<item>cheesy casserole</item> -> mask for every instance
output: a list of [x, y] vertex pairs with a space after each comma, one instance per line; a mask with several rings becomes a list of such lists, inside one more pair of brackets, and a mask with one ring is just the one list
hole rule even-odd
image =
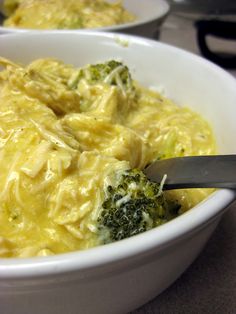
[[[117, 181], [120, 174], [132, 169], [142, 169], [157, 158], [191, 155], [206, 155], [215, 153], [215, 143], [211, 128], [203, 118], [189, 109], [177, 105], [157, 92], [143, 87], [133, 80], [127, 67], [120, 62], [114, 61], [77, 68], [55, 59], [37, 59], [25, 67], [1, 57], [0, 64], [3, 69], [0, 73], [0, 257], [18, 257], [43, 256], [90, 248], [102, 244], [102, 237], [98, 235], [98, 220], [106, 195], [106, 187], [111, 192], [111, 188]], [[189, 209], [206, 197], [212, 190], [196, 189], [165, 192], [167, 199], [173, 200], [179, 204], [178, 215]], [[129, 198], [120, 197], [116, 203], [120, 206], [122, 202], [128, 202]], [[134, 189], [136, 185], [132, 183], [129, 188]]]
[[97, 28], [121, 24], [128, 23], [135, 20], [135, 16], [127, 11], [123, 6], [121, 1], [111, 2], [100, 0], [5, 0], [4, 5], [4, 12], [7, 17], [3, 25], [7, 27], [34, 29], [70, 29], [93, 28]]

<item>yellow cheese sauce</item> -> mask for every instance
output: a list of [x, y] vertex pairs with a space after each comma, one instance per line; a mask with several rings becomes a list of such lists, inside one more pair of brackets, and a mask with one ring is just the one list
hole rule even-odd
[[[98, 76], [103, 65], [92, 68], [87, 66], [80, 70], [55, 59], [39, 59], [26, 66], [19, 65], [1, 57], [0, 63], [3, 68], [0, 75], [0, 257], [18, 257], [43, 256], [84, 249], [101, 244], [97, 234], [97, 221], [104, 198], [104, 189], [115, 181], [115, 174], [131, 168], [143, 168], [157, 158], [166, 158], [175, 156], [215, 154], [215, 142], [211, 128], [203, 118], [189, 109], [180, 107], [160, 94], [140, 86], [137, 82], [129, 81], [125, 75], [127, 68], [121, 64], [103, 77]], [[167, 192], [182, 205], [180, 214], [192, 207], [206, 197], [212, 191], [200, 189]]]
[[101, 0], [4, 0], [4, 13], [9, 16], [4, 22], [4, 26], [9, 27], [39, 29], [67, 29], [90, 28], [96, 28], [103, 27], [131, 22], [135, 20], [134, 15], [128, 12], [123, 6], [121, 1], [118, 1], [111, 3]]

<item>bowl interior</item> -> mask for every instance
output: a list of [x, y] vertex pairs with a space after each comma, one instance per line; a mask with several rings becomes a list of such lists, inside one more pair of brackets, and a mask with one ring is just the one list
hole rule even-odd
[[[101, 34], [101, 35], [86, 31], [80, 31], [79, 35], [71, 33], [68, 37], [67, 31], [62, 31], [59, 35], [52, 32], [42, 35], [38, 32], [28, 37], [23, 34], [18, 37], [10, 38], [2, 38], [7, 44], [1, 44], [0, 54], [19, 62], [27, 63], [37, 58], [48, 57], [53, 57], [61, 59], [76, 66], [82, 66], [89, 63], [94, 63], [114, 58], [123, 60], [130, 68], [134, 78], [147, 87], [163, 87], [166, 95], [179, 104], [190, 107], [204, 116], [211, 124], [215, 132], [219, 151], [221, 153], [236, 153], [235, 137], [236, 131], [236, 124], [234, 123], [236, 96], [235, 83], [231, 76], [218, 67], [194, 55], [173, 47], [144, 39], [120, 34]], [[29, 48], [28, 43], [31, 43]]]

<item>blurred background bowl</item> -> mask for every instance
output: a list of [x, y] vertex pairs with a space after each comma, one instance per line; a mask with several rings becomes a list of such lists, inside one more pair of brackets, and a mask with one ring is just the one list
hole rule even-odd
[[[100, 31], [119, 32], [143, 36], [151, 38], [155, 35], [157, 38], [157, 34], [159, 31], [161, 26], [169, 13], [170, 7], [167, 1], [163, 0], [124, 0], [123, 3], [124, 6], [129, 12], [134, 14], [137, 18], [134, 22], [95, 29]], [[29, 31], [29, 29], [15, 28], [11, 28], [0, 26], [0, 34], [3, 33], [22, 32]], [[2, 12], [3, 4], [4, 0], [0, 0], [0, 9]], [[3, 23], [3, 15], [0, 22]], [[114, 0], [110, 0], [110, 2], [114, 2]], [[72, 30], [76, 32], [78, 30]], [[54, 31], [57, 32], [57, 30]]]
[[[199, 254], [220, 220], [227, 207], [236, 197], [235, 192], [230, 190], [219, 190], [197, 206], [181, 216], [159, 227], [134, 237], [85, 251], [75, 252], [42, 258], [20, 259], [0, 259], [0, 297], [1, 313], [8, 314], [44, 313], [57, 314], [82, 314], [126, 313], [140, 306], [153, 298], [164, 290], [180, 276]], [[37, 58], [54, 57], [78, 66], [114, 58], [122, 59], [130, 68], [134, 78], [146, 86], [164, 86], [168, 96], [177, 103], [187, 105], [207, 119], [213, 127], [220, 153], [236, 153], [236, 126], [235, 122], [236, 108], [236, 80], [222, 69], [197, 56], [177, 48], [147, 39], [119, 34], [87, 31], [74, 33], [69, 31], [61, 32], [40, 32], [5, 35], [0, 36], [0, 55], [18, 62], [27, 63]]]

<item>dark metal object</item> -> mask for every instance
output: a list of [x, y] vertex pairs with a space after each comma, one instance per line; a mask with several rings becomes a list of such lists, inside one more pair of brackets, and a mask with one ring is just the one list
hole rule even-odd
[[[214, 52], [208, 47], [207, 41], [206, 37], [209, 35], [223, 39], [228, 40], [236, 40], [236, 22], [227, 21], [223, 21], [215, 19], [210, 20], [200, 20], [195, 23], [197, 30], [197, 39], [200, 50], [203, 56], [215, 63], [225, 68], [232, 69], [236, 69], [236, 50], [231, 54], [225, 54]], [[236, 42], [235, 45], [236, 48]]]
[[172, 11], [181, 12], [195, 13], [199, 13], [209, 15], [209, 14], [214, 15], [227, 15], [236, 14], [236, 1], [234, 0], [168, 0], [168, 1], [171, 5]]
[[160, 182], [165, 174], [168, 175], [163, 187], [165, 190], [187, 188], [223, 188], [236, 189], [236, 155], [217, 155], [215, 156], [204, 156], [182, 157], [156, 161], [144, 170], [144, 172], [151, 181]]

